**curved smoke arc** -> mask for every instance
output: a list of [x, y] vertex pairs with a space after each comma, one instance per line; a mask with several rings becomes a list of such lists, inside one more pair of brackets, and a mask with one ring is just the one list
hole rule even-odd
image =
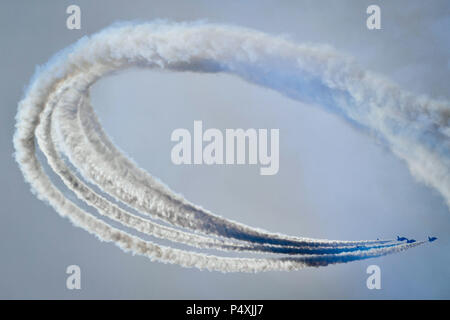
[[[360, 69], [352, 60], [327, 47], [295, 44], [285, 39], [242, 28], [207, 24], [179, 24], [156, 22], [115, 26], [83, 39], [57, 56], [37, 73], [19, 106], [14, 143], [17, 161], [25, 177], [39, 198], [48, 202], [63, 216], [105, 241], [112, 241], [125, 250], [144, 255], [159, 261], [179, 264], [183, 266], [227, 272], [299, 269], [308, 266], [321, 266], [380, 256], [405, 250], [424, 242], [406, 243], [390, 240], [340, 241], [297, 237], [272, 233], [223, 218], [189, 202], [139, 167], [116, 148], [102, 129], [89, 101], [89, 89], [95, 81], [114, 71], [135, 66], [153, 69], [162, 68], [173, 71], [220, 72], [234, 74], [250, 82], [276, 90], [292, 98], [319, 104], [376, 133], [386, 142], [394, 153], [406, 162], [414, 176], [435, 188], [450, 205], [449, 153], [450, 147], [449, 104], [408, 93], [381, 77]], [[282, 256], [263, 258], [236, 258], [215, 256], [156, 244], [112, 226], [82, 209], [63, 194], [45, 173], [36, 155], [36, 145], [43, 152], [51, 168], [80, 199], [103, 215], [141, 233], [200, 248], [221, 250], [277, 254]], [[84, 180], [94, 184], [114, 199], [153, 219], [140, 217], [122, 208], [95, 191]], [[80, 178], [72, 170], [65, 158], [78, 170]], [[159, 224], [157, 220], [163, 220], [170, 225]], [[319, 96], [309, 93], [321, 91]]]

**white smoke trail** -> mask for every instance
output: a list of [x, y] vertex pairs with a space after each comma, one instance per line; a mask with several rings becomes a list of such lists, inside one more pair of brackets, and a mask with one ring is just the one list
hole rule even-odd
[[[74, 223], [106, 241], [112, 241], [124, 249], [161, 261], [225, 272], [234, 271], [290, 270], [310, 266], [317, 266], [368, 258], [401, 251], [423, 243], [405, 244], [390, 240], [364, 241], [333, 241], [289, 236], [271, 233], [222, 218], [190, 203], [134, 164], [111, 143], [102, 129], [89, 103], [89, 88], [96, 80], [113, 71], [133, 66], [181, 71], [233, 73], [247, 80], [279, 91], [293, 98], [320, 103], [381, 136], [396, 154], [406, 161], [413, 174], [438, 190], [450, 206], [449, 175], [449, 111], [448, 103], [434, 101], [402, 91], [379, 76], [360, 70], [356, 64], [328, 48], [298, 45], [283, 39], [247, 29], [214, 25], [158, 23], [116, 26], [81, 40], [38, 72], [19, 106], [14, 143], [16, 150], [16, 158], [25, 177], [38, 197], [49, 202], [61, 215], [69, 217]], [[83, 210], [64, 196], [53, 184], [42, 168], [35, 154], [35, 138], [53, 170], [77, 196], [101, 214], [145, 234], [197, 247], [226, 250], [291, 254], [287, 257], [258, 259], [217, 257], [158, 245], [144, 240], [111, 226]], [[136, 216], [98, 194], [74, 174], [62, 158], [63, 153], [84, 177], [117, 200], [140, 212], [182, 228], [178, 229]], [[321, 90], [321, 96], [308, 94], [310, 89]]]

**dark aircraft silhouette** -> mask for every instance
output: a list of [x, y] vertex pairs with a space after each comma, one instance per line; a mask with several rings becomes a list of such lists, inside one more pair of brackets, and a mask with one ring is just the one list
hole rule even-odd
[[407, 241], [409, 240], [405, 237], [403, 237], [397, 236], [397, 241]]
[[436, 239], [437, 241], [437, 237], [428, 237], [428, 241], [431, 242], [435, 241]]
[[407, 239], [407, 243], [413, 243], [417, 241], [414, 239]]

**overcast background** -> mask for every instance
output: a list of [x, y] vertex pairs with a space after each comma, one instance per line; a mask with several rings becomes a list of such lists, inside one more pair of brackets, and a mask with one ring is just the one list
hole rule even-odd
[[[256, 274], [224, 274], [150, 262], [147, 258], [124, 253], [112, 244], [102, 243], [80, 228], [76, 228], [31, 193], [12, 157], [12, 142], [17, 104], [37, 65], [45, 63], [53, 54], [69, 45], [84, 35], [93, 33], [119, 20], [146, 20], [165, 18], [176, 21], [205, 20], [249, 27], [275, 34], [288, 34], [297, 42], [327, 43], [352, 56], [365, 68], [380, 72], [410, 91], [450, 100], [450, 1], [435, 1], [225, 1], [1, 1], [0, 5], [0, 153], [0, 298], [190, 298], [194, 299], [243, 298], [247, 299], [352, 298], [450, 298], [450, 213], [439, 193], [414, 180], [404, 164], [371, 137], [319, 108], [292, 101], [275, 92], [254, 86], [234, 77], [223, 75], [174, 74], [133, 70], [103, 79], [92, 88], [93, 105], [106, 129], [116, 143], [146, 169], [193, 202], [228, 218], [272, 231], [310, 237], [347, 240], [389, 238], [399, 235], [422, 239], [429, 235], [438, 236], [439, 241], [396, 255], [316, 269], [311, 268], [293, 272], [272, 272]], [[174, 166], [170, 160], [170, 133], [177, 128], [192, 128], [194, 120], [203, 120], [204, 128], [280, 128], [280, 170], [276, 176], [260, 176], [258, 166]], [[80, 5], [82, 13], [82, 30], [66, 30], [66, 7], [71, 4]], [[66, 267], [72, 264], [80, 265], [82, 275], [82, 290], [66, 290]], [[382, 30], [369, 31], [366, 27], [366, 9], [371, 3], [381, 6]], [[380, 265], [382, 273], [382, 290], [368, 290], [366, 286], [366, 267], [372, 264]]]

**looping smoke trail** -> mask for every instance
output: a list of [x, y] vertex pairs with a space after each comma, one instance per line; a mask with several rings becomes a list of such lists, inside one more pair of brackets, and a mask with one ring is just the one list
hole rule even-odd
[[[250, 227], [221, 217], [189, 202], [139, 167], [116, 148], [104, 132], [89, 102], [89, 89], [95, 81], [114, 71], [135, 66], [152, 69], [161, 68], [174, 71], [219, 72], [234, 74], [253, 83], [276, 90], [292, 98], [319, 104], [376, 133], [387, 143], [393, 152], [407, 163], [413, 175], [438, 190], [450, 206], [449, 169], [449, 125], [450, 111], [448, 103], [417, 97], [400, 89], [383, 78], [362, 70], [351, 60], [326, 47], [295, 44], [287, 40], [244, 28], [202, 24], [176, 24], [156, 22], [138, 25], [121, 25], [106, 29], [90, 37], [85, 37], [56, 57], [37, 73], [19, 107], [14, 142], [17, 160], [26, 180], [39, 198], [48, 202], [61, 214], [104, 241], [112, 241], [124, 250], [143, 255], [159, 261], [224, 272], [251, 272], [271, 270], [294, 270], [309, 266], [321, 266], [380, 256], [405, 250], [423, 243], [404, 243], [391, 240], [353, 241], [337, 241], [288, 236]], [[280, 254], [284, 256], [261, 258], [236, 258], [215, 256], [156, 244], [117, 228], [87, 212], [70, 200], [52, 183], [36, 157], [36, 141], [51, 168], [77, 197], [106, 217], [134, 230], [138, 233], [195, 247], [220, 250]], [[90, 182], [117, 201], [149, 217], [140, 217], [95, 191], [85, 181]], [[73, 172], [66, 159], [79, 171]], [[158, 219], [170, 224], [163, 226]]]

